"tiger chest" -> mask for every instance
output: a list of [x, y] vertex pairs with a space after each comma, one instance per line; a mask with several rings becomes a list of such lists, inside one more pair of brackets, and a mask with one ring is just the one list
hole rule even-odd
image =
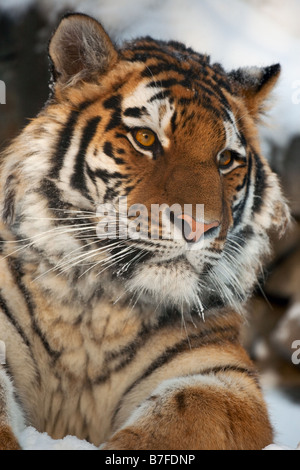
[[[40, 312], [36, 317], [36, 331], [33, 350], [33, 361], [38, 376], [35, 381], [34, 392], [25, 393], [25, 407], [35, 426], [42, 431], [47, 431], [53, 438], [61, 438], [68, 434], [87, 439], [97, 445], [101, 443], [111, 431], [113, 424], [112, 419], [120, 398], [133, 379], [127, 367], [135, 353], [134, 348], [135, 340], [139, 335], [140, 324], [134, 319], [130, 319], [123, 310], [104, 300], [84, 308], [79, 304], [55, 306], [36, 296], [35, 300], [36, 310]], [[142, 363], [134, 369], [137, 374]], [[124, 315], [128, 319], [124, 322]]]

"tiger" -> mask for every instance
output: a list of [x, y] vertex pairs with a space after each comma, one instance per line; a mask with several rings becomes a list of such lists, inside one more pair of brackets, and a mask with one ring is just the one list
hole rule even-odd
[[[48, 44], [51, 69], [50, 96], [36, 118], [32, 119], [1, 155], [1, 249], [0, 338], [6, 349], [6, 359], [0, 369], [0, 449], [20, 450], [20, 434], [27, 424], [57, 440], [69, 434], [88, 441], [101, 450], [214, 450], [263, 449], [274, 441], [273, 429], [256, 368], [242, 344], [241, 329], [248, 318], [245, 306], [261, 276], [264, 262], [271, 252], [271, 236], [283, 233], [289, 221], [289, 208], [277, 177], [260, 150], [259, 125], [271, 93], [280, 75], [281, 65], [239, 68], [229, 72], [221, 65], [179, 42], [142, 37], [116, 45], [98, 20], [82, 13], [69, 13], [62, 17]], [[144, 207], [147, 211], [133, 235], [122, 236], [120, 229], [110, 231], [99, 208], [110, 206], [118, 220], [122, 219], [120, 203], [125, 197], [129, 208]], [[151, 210], [157, 205], [162, 208], [158, 218], [150, 219]], [[127, 214], [128, 223], [136, 223], [138, 212]], [[167, 218], [172, 235], [162, 237]], [[146, 236], [139, 235], [147, 221]], [[170, 210], [174, 205], [182, 209], [181, 213]], [[204, 208], [202, 217], [195, 209], [199, 206]]]

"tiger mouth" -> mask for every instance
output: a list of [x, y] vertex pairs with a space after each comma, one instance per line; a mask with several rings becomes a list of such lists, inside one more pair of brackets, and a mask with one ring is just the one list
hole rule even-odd
[[[132, 249], [127, 253], [121, 256], [122, 248], [115, 248], [112, 253], [113, 256], [119, 256], [122, 258], [113, 265], [112, 274], [113, 276], [121, 279], [128, 279], [132, 277], [137, 273], [139, 268], [154, 268], [157, 270], [163, 269], [175, 273], [178, 268], [187, 272], [192, 272], [198, 276], [200, 275], [203, 270], [198, 271], [191, 261], [191, 260], [187, 258], [186, 253], [175, 254], [164, 259], [163, 254], [161, 257], [156, 253], [141, 247], [132, 246]], [[205, 265], [204, 261], [201, 265]]]

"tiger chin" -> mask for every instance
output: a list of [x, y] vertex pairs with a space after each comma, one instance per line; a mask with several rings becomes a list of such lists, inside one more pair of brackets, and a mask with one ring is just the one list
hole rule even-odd
[[[0, 449], [18, 449], [18, 434], [27, 423], [55, 438], [75, 435], [105, 449], [163, 449], [262, 449], [273, 441], [273, 434], [255, 368], [239, 341], [244, 305], [255, 285], [265, 258], [270, 252], [269, 235], [275, 231], [282, 233], [289, 220], [289, 212], [276, 177], [261, 154], [258, 138], [257, 124], [266, 102], [280, 74], [280, 66], [244, 68], [228, 73], [218, 64], [178, 42], [140, 38], [117, 48], [97, 20], [82, 14], [64, 16], [48, 44], [52, 71], [51, 94], [45, 106], [1, 155], [1, 250], [0, 339], [6, 350], [5, 362], [0, 371]], [[99, 236], [102, 221], [98, 209], [106, 204], [117, 209], [120, 198], [125, 198], [130, 209], [142, 204], [149, 216], [140, 219], [135, 236], [120, 236], [120, 229]], [[150, 210], [157, 207], [190, 207], [181, 214], [175, 211], [167, 227], [164, 208], [158, 218], [149, 218]], [[162, 237], [162, 228], [172, 229], [172, 236]], [[201, 217], [194, 211], [198, 204], [205, 208]], [[145, 237], [138, 237], [142, 227]]]

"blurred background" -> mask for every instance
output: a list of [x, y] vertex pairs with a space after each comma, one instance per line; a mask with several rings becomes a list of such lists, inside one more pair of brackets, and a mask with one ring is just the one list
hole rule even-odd
[[251, 356], [256, 362], [262, 373], [262, 381], [275, 429], [277, 443], [294, 448], [300, 440], [300, 170], [300, 0], [195, 0], [0, 0], [0, 79], [6, 86], [5, 100], [0, 96], [0, 149], [6, 146], [10, 141], [40, 109], [47, 99], [49, 78], [47, 52], [48, 39], [59, 19], [65, 12], [76, 11], [92, 15], [100, 21], [117, 44], [137, 36], [151, 35], [157, 39], [176, 39], [200, 52], [210, 54], [213, 61], [220, 62], [228, 70], [248, 65], [269, 65], [280, 62], [282, 66], [282, 76], [273, 97], [270, 109], [261, 130], [262, 148], [274, 171], [280, 176], [286, 197], [290, 202], [294, 221], [287, 234], [280, 240], [274, 240], [274, 255], [261, 282], [263, 289], [258, 288], [253, 300], [248, 305], [248, 320], [244, 335], [244, 342]]

